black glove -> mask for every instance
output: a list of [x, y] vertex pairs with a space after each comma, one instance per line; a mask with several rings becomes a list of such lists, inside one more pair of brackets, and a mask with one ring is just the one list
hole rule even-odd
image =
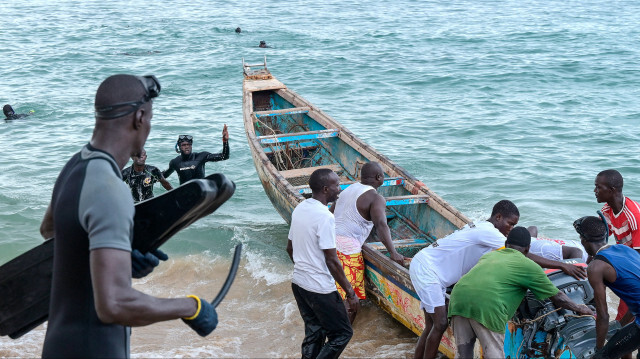
[[211, 333], [216, 328], [218, 321], [217, 314], [214, 307], [206, 301], [202, 300], [199, 297], [192, 295], [187, 296], [194, 299], [198, 302], [198, 307], [196, 313], [192, 317], [186, 318], [182, 318], [183, 321], [197, 333], [201, 336], [204, 337]]
[[154, 250], [148, 252], [143, 255], [141, 252], [134, 248], [131, 253], [132, 275], [133, 278], [142, 278], [149, 274], [153, 271], [155, 267], [159, 265], [160, 260], [166, 261], [168, 257], [165, 253], [158, 249]]

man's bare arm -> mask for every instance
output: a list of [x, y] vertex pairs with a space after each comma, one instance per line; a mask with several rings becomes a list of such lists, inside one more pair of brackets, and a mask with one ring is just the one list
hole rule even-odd
[[292, 262], [295, 263], [293, 258], [293, 254], [292, 241], [290, 240], [288, 240], [288, 242], [286, 250]]
[[588, 273], [589, 282], [594, 291], [594, 296], [596, 311], [596, 348], [599, 349], [603, 347], [605, 343], [609, 325], [609, 319], [608, 308], [606, 300], [606, 287], [603, 280], [604, 276], [604, 262], [597, 260], [589, 264]]
[[561, 270], [567, 274], [572, 276], [577, 279], [586, 279], [587, 277], [586, 271], [584, 267], [576, 266], [572, 264], [560, 262], [553, 260], [547, 259], [529, 252], [526, 256], [542, 267], [544, 268], [557, 269]]
[[90, 251], [90, 266], [94, 297], [94, 303], [97, 314], [101, 321], [108, 324], [113, 323], [128, 326], [143, 326], [157, 322], [182, 318], [193, 316], [197, 309], [197, 302], [191, 298], [186, 298], [167, 299], [150, 296], [131, 288], [131, 254], [127, 251], [108, 248], [102, 248]]
[[375, 192], [375, 197], [370, 206], [370, 213], [371, 219], [374, 224], [378, 236], [389, 252], [392, 260], [401, 265], [404, 265], [405, 258], [396, 251], [391, 236], [390, 230], [387, 223], [386, 212], [386, 200], [380, 195]]

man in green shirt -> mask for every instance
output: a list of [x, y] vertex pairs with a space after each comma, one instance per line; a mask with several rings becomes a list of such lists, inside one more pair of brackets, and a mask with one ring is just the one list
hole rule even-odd
[[509, 234], [505, 243], [506, 248], [485, 254], [473, 268], [457, 282], [451, 294], [448, 315], [451, 319], [456, 343], [456, 358], [472, 358], [476, 337], [480, 342], [485, 358], [504, 358], [504, 348], [505, 328], [508, 321], [515, 313], [519, 305], [526, 295], [527, 290], [531, 290], [538, 300], [550, 299], [555, 306], [574, 311], [582, 315], [594, 315], [586, 305], [577, 305], [555, 287], [539, 265], [526, 257], [530, 247], [531, 235], [525, 227], [515, 227]]

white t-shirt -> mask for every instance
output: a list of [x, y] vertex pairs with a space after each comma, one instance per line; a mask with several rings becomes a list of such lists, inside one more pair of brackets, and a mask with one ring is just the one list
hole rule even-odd
[[423, 249], [414, 256], [411, 265], [419, 264], [420, 265], [429, 266], [438, 277], [443, 287], [448, 287], [454, 284], [475, 265], [484, 254], [504, 246], [506, 238], [493, 224], [487, 221], [482, 221], [477, 223], [472, 228], [467, 224], [461, 229], [445, 237], [438, 240], [429, 246]]
[[583, 246], [579, 243], [571, 241], [568, 242], [560, 240], [538, 238], [532, 237], [530, 248], [530, 253], [540, 256], [544, 258], [559, 261], [563, 260], [562, 246], [569, 246], [579, 248], [582, 252], [582, 260], [586, 263], [588, 255]]
[[336, 247], [335, 225], [334, 215], [329, 211], [327, 206], [311, 197], [300, 203], [293, 211], [290, 229], [288, 237], [292, 242], [293, 251], [294, 267], [292, 282], [308, 291], [323, 294], [327, 294], [337, 290], [335, 282], [325, 262], [324, 249], [331, 249]]

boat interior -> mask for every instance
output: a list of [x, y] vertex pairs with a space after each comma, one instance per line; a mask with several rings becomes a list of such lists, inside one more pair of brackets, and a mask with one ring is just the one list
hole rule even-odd
[[[312, 117], [313, 113], [310, 107], [296, 107], [281, 95], [286, 95], [280, 90], [253, 91], [253, 118], [255, 134], [269, 160], [300, 196], [300, 200], [312, 196], [307, 182], [312, 172], [320, 168], [330, 168], [340, 176], [342, 190], [358, 179], [360, 169], [368, 160], [365, 156], [340, 138], [340, 128], [327, 128]], [[417, 252], [437, 239], [458, 229], [439, 213], [429, 206], [429, 196], [425, 194], [414, 195], [405, 188], [405, 179], [400, 177], [391, 177], [385, 172], [386, 181], [377, 191], [387, 200], [387, 218], [396, 249], [406, 257], [413, 257]], [[379, 241], [374, 229], [367, 241], [376, 249], [386, 254], [386, 249]]]

